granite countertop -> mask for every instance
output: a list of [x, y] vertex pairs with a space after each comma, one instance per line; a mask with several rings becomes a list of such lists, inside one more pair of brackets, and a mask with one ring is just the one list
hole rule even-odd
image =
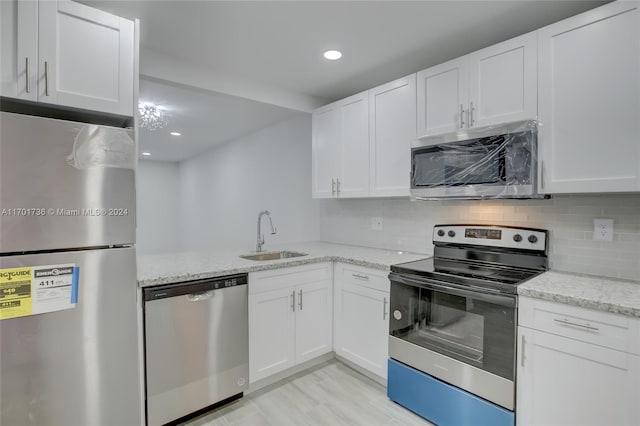
[[640, 318], [640, 282], [551, 271], [547, 271], [518, 286], [518, 295], [525, 296], [583, 307], [632, 317]]
[[343, 262], [381, 270], [390, 270], [390, 265], [422, 259], [431, 255], [423, 254], [322, 242], [307, 242], [265, 247], [264, 252], [287, 250], [307, 253], [307, 256], [269, 261], [254, 261], [240, 258], [239, 255], [250, 253], [250, 250], [236, 250], [238, 249], [171, 253], [151, 255], [141, 255], [137, 257], [138, 271], [138, 286], [143, 287], [228, 275], [331, 261]]

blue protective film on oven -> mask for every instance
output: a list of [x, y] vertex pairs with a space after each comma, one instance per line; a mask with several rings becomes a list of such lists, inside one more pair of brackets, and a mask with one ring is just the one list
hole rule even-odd
[[452, 386], [394, 360], [389, 358], [388, 365], [388, 384], [387, 393], [389, 398], [439, 426], [514, 426], [516, 417], [514, 413], [467, 392]]

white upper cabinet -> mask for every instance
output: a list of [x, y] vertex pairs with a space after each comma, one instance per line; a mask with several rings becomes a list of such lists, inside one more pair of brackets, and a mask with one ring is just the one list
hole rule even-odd
[[412, 75], [383, 85], [369, 91], [370, 161], [370, 196], [409, 196], [410, 143], [416, 136], [416, 74]]
[[468, 57], [465, 56], [430, 68], [417, 73], [417, 136], [424, 136], [450, 132], [467, 126], [466, 120], [467, 116], [466, 110], [468, 106]]
[[540, 156], [540, 191], [546, 193], [620, 192], [640, 191], [640, 16], [638, 2], [621, 1], [611, 3], [541, 29], [538, 34], [539, 50], [539, 114], [541, 123], [539, 136]]
[[537, 115], [537, 34], [533, 32], [475, 52], [469, 55], [469, 127], [484, 126], [528, 119], [535, 119]]
[[134, 51], [134, 23], [130, 21], [84, 5], [65, 0], [39, 2], [39, 22], [38, 101], [129, 116], [133, 115]]
[[337, 104], [334, 103], [321, 108], [313, 112], [312, 119], [312, 194], [313, 198], [330, 198], [335, 196], [335, 180], [341, 170], [340, 119], [340, 112]]
[[312, 193], [314, 198], [356, 197], [369, 195], [369, 150], [368, 99], [367, 92], [363, 92], [325, 106], [313, 112], [312, 125], [312, 181], [313, 189]]
[[537, 56], [536, 33], [529, 33], [478, 51], [466, 56], [418, 72], [417, 95], [417, 114], [418, 136], [425, 136], [445, 133], [464, 128], [477, 127], [527, 119], [535, 119], [537, 115]]
[[0, 48], [2, 52], [2, 60], [0, 64], [0, 95], [3, 96], [35, 101], [37, 100], [37, 85], [38, 11], [38, 2], [31, 0], [2, 0], [0, 4]]
[[3, 54], [1, 68], [0, 95], [8, 97], [129, 116], [133, 116], [134, 106], [133, 86], [134, 82], [134, 23], [130, 21], [84, 5], [66, 0], [4, 0], [0, 2], [1, 20], [1, 46]]
[[363, 197], [368, 195], [369, 191], [369, 112], [367, 91], [345, 99], [339, 102], [341, 132], [340, 136], [341, 156], [341, 170], [336, 176], [336, 197]]

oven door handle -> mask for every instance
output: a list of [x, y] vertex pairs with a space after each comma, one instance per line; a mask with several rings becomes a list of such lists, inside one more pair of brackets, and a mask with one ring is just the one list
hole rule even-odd
[[467, 289], [447, 283], [443, 283], [432, 279], [419, 280], [392, 272], [388, 275], [392, 283], [395, 282], [416, 287], [426, 288], [432, 290], [438, 291], [449, 294], [467, 297], [511, 308], [515, 308], [517, 304], [515, 296], [496, 295]]

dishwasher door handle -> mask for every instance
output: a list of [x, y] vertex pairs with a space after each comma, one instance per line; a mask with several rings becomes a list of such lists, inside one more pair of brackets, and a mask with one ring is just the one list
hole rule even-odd
[[186, 299], [190, 302], [195, 302], [205, 300], [207, 300], [214, 296], [214, 292], [212, 291], [206, 291], [204, 292], [188, 294]]

